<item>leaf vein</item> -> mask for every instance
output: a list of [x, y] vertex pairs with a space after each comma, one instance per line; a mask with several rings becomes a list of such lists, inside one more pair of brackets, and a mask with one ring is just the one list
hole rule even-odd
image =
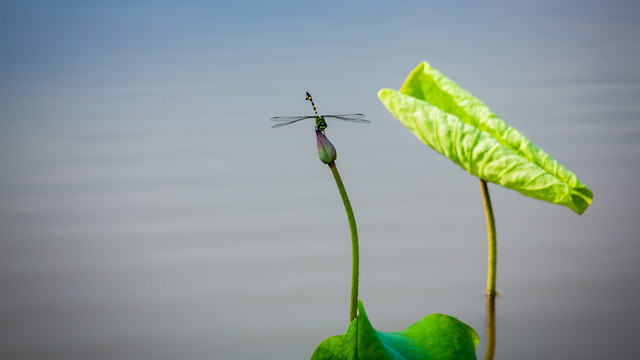
[[487, 163], [493, 154], [498, 148], [502, 146], [499, 142], [483, 157], [482, 163], [478, 171], [478, 176], [484, 178], [483, 173], [484, 175], [484, 169]]
[[476, 129], [476, 133], [470, 147], [469, 146], [469, 151], [467, 151], [468, 155], [467, 162], [467, 171], [470, 172], [471, 170], [471, 164], [473, 156], [473, 149], [474, 149], [479, 137], [480, 137], [481, 132], [480, 131]]

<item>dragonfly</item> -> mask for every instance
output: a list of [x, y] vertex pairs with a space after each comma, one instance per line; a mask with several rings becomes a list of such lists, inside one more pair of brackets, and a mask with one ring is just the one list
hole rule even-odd
[[317, 131], [324, 131], [327, 127], [326, 119], [332, 119], [345, 121], [359, 123], [369, 123], [369, 120], [364, 119], [365, 115], [360, 113], [335, 115], [319, 115], [316, 109], [316, 107], [310, 94], [306, 91], [306, 99], [311, 102], [315, 115], [301, 116], [284, 116], [274, 117], [270, 119], [271, 121], [278, 122], [278, 124], [273, 125], [272, 128], [276, 128], [295, 123], [302, 120], [311, 119], [315, 119], [315, 127]]

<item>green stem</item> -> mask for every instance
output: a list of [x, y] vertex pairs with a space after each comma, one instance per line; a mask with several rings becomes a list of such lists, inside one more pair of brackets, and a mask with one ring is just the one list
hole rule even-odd
[[496, 274], [497, 260], [497, 250], [496, 235], [495, 222], [490, 198], [486, 181], [480, 179], [480, 182], [482, 193], [485, 210], [487, 224], [488, 246], [488, 266], [487, 289], [487, 295], [491, 296], [495, 295]]
[[359, 275], [359, 250], [357, 230], [355, 219], [352, 208], [345, 189], [334, 161], [327, 165], [329, 165], [339, 190], [347, 215], [351, 233], [352, 253], [352, 269], [351, 288], [350, 311], [350, 322], [356, 318], [357, 314], [358, 289]]
[[487, 295], [487, 341], [485, 355], [485, 360], [493, 360], [494, 358], [496, 339], [495, 308], [495, 294], [491, 295]]

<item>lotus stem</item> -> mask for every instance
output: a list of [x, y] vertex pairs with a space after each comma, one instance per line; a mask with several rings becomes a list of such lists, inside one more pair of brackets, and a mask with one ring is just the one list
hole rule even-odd
[[495, 301], [496, 293], [495, 289], [496, 279], [497, 257], [497, 248], [495, 222], [492, 206], [487, 183], [485, 180], [480, 179], [483, 200], [487, 224], [488, 248], [488, 257], [487, 296], [487, 339], [485, 356], [485, 360], [493, 360], [495, 351], [496, 330], [495, 323]]
[[487, 181], [480, 179], [480, 183], [482, 192], [487, 224], [488, 248], [488, 265], [487, 288], [486, 294], [490, 296], [495, 295], [496, 274], [497, 262], [497, 248], [495, 222], [491, 202], [488, 190]]
[[351, 234], [352, 254], [352, 267], [351, 288], [350, 311], [350, 318], [349, 322], [353, 321], [357, 316], [358, 294], [359, 272], [359, 250], [358, 237], [355, 219], [352, 208], [345, 189], [334, 161], [328, 164], [331, 170], [339, 190], [346, 211]]
[[493, 295], [487, 295], [487, 339], [485, 355], [485, 360], [493, 360], [494, 358], [496, 339], [495, 308], [495, 299], [496, 297], [494, 293]]

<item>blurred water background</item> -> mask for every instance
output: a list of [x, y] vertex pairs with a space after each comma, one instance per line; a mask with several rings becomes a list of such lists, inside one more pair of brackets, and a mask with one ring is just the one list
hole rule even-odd
[[338, 149], [338, 165], [354, 208], [361, 239], [361, 296], [376, 329], [398, 332], [431, 312], [452, 314], [476, 329], [480, 336], [479, 359], [484, 353], [486, 254], [485, 222], [478, 181], [418, 141], [382, 107], [375, 94], [381, 87], [399, 88], [410, 71], [424, 59], [489, 105], [494, 111], [571, 170], [594, 191], [594, 203], [583, 215], [491, 185], [498, 235], [497, 359], [621, 359], [637, 352], [640, 315], [640, 196], [637, 188], [640, 156], [640, 78], [639, 5], [633, 1], [543, 1], [532, 3], [505, 1], [310, 2], [206, 1], [2, 1], [0, 7], [0, 359], [306, 359], [324, 338], [346, 331], [350, 273], [350, 245], [346, 216], [329, 170], [317, 160], [312, 122], [272, 130], [269, 117], [312, 114], [304, 92], [311, 92], [321, 113], [365, 113], [372, 124], [330, 123], [326, 133]]

